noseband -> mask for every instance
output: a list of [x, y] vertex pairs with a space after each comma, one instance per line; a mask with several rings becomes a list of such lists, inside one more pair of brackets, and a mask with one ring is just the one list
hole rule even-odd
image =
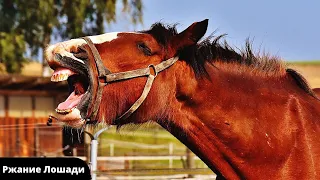
[[128, 71], [123, 72], [113, 73], [104, 66], [98, 51], [93, 43], [89, 37], [83, 37], [89, 47], [94, 58], [88, 58], [89, 73], [93, 81], [92, 84], [94, 89], [93, 96], [91, 100], [91, 104], [89, 106], [86, 117], [87, 117], [87, 122], [96, 121], [97, 115], [101, 101], [102, 97], [103, 87], [110, 83], [123, 80], [146, 76], [147, 77], [147, 81], [144, 87], [143, 91], [141, 95], [129, 109], [123, 114], [114, 121], [119, 123], [119, 120], [123, 120], [129, 117], [132, 113], [136, 111], [140, 105], [144, 102], [152, 86], [154, 80], [158, 73], [168, 68], [175, 63], [178, 59], [178, 57], [174, 57], [166, 60], [156, 65], [151, 64], [145, 68]]

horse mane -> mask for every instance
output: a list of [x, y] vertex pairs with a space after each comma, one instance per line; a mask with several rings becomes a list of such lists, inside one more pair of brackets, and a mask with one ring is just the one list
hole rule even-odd
[[301, 74], [296, 71], [292, 69], [288, 68], [287, 70], [286, 68], [286, 72], [291, 75], [296, 82], [298, 86], [310, 95], [315, 98], [319, 100], [320, 100], [318, 96], [316, 94], [310, 87], [307, 81]]
[[[285, 74], [285, 64], [278, 58], [273, 56], [254, 54], [252, 50], [252, 44], [249, 39], [246, 40], [246, 44], [244, 49], [238, 52], [228, 44], [225, 39], [222, 43], [219, 41], [227, 35], [225, 34], [217, 36], [211, 35], [198, 43], [188, 47], [186, 47], [178, 51], [178, 54], [181, 59], [185, 61], [191, 66], [198, 77], [200, 77], [203, 75], [208, 75], [204, 65], [208, 62], [214, 65], [214, 62], [235, 63], [249, 67], [254, 69], [259, 70], [269, 75], [277, 76]], [[161, 24], [163, 23], [154, 23], [149, 30], [140, 32], [151, 34], [159, 43], [165, 47], [167, 47], [169, 42], [172, 37], [178, 34], [176, 28], [176, 24], [172, 26]]]
[[[204, 65], [208, 63], [214, 66], [214, 62], [230, 63], [237, 64], [249, 68], [250, 72], [254, 72], [263, 76], [274, 77], [284, 76], [288, 73], [296, 82], [298, 86], [310, 95], [318, 99], [303, 76], [291, 69], [286, 69], [285, 63], [279, 58], [275, 56], [271, 56], [267, 54], [253, 53], [252, 48], [252, 42], [247, 38], [244, 49], [237, 51], [228, 44], [225, 39], [221, 44], [221, 39], [227, 35], [223, 34], [215, 37], [213, 34], [194, 45], [180, 49], [177, 54], [181, 60], [183, 60], [192, 67], [197, 77], [209, 77], [208, 73]], [[141, 31], [139, 32], [151, 34], [164, 48], [168, 47], [170, 39], [178, 33], [176, 29], [177, 24], [170, 26], [159, 22], [152, 25], [150, 29], [145, 31]]]

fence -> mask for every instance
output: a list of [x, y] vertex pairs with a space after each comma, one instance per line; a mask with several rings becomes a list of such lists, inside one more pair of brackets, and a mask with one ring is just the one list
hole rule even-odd
[[[10, 157], [21, 156], [25, 157], [30, 156], [43, 156], [55, 153], [52, 155], [56, 156], [58, 152], [62, 155], [61, 151], [62, 147], [62, 135], [60, 126], [54, 126], [50, 127], [46, 126], [46, 118], [12, 118], [0, 118], [0, 156], [5, 157]], [[52, 141], [48, 141], [48, 139], [52, 139]]]
[[[103, 159], [106, 161], [118, 161], [116, 162], [125, 161], [141, 161], [162, 160], [168, 160], [168, 168], [173, 168], [173, 162], [174, 160], [178, 160], [186, 162], [187, 158], [187, 154], [175, 153], [175, 150], [182, 151], [186, 151], [186, 147], [175, 147], [173, 143], [159, 145], [140, 143], [123, 141], [102, 139], [100, 142], [100, 149], [110, 148], [109, 149], [109, 156], [99, 157], [101, 161]], [[163, 150], [161, 154], [152, 155], [148, 154], [142, 155], [142, 153], [137, 153], [132, 155], [128, 155], [120, 157], [112, 157], [116, 155], [114, 155], [115, 150], [117, 147], [120, 148], [127, 148], [132, 149], [130, 148], [141, 149], [150, 149]], [[199, 158], [195, 156], [190, 157], [196, 160], [200, 160]], [[129, 163], [129, 167], [131, 170], [132, 166], [130, 167], [131, 163]]]

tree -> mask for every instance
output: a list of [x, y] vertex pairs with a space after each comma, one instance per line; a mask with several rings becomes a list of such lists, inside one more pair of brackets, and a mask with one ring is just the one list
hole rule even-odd
[[[17, 13], [16, 9], [11, 1], [0, 1], [0, 57], [0, 62], [4, 64], [7, 71], [7, 72], [11, 73], [16, 72], [20, 72], [21, 68], [23, 64], [26, 60], [23, 56], [24, 53], [26, 49], [23, 35], [22, 35], [14, 28], [15, 22], [16, 16], [17, 18]], [[5, 12], [4, 8], [7, 8]], [[4, 69], [0, 69], [1, 72]]]
[[[4, 32], [0, 32], [0, 62], [4, 64], [5, 68], [8, 73], [20, 73], [21, 69], [23, 65], [27, 61], [23, 56], [24, 53], [26, 48], [25, 49], [25, 44], [23, 36], [15, 33], [13, 32], [6, 33]], [[0, 69], [1, 72], [4, 69]]]
[[[28, 1], [16, 0], [0, 0], [0, 62], [4, 63], [9, 73], [19, 72], [23, 64], [26, 60], [24, 55], [28, 49], [33, 56], [39, 55], [40, 52], [44, 50], [46, 46], [50, 43], [52, 35], [59, 38], [64, 39], [78, 37], [93, 34], [100, 34], [104, 32], [104, 23], [110, 24], [116, 21], [116, 10], [117, 0], [45, 0], [32, 0]], [[122, 0], [123, 7], [122, 11], [131, 15], [133, 24], [142, 23], [142, 4], [141, 0]]]

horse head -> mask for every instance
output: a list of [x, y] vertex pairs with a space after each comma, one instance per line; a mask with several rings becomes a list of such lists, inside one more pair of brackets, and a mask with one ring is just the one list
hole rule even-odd
[[[63, 102], [59, 104], [55, 111], [54, 117], [60, 121], [75, 127], [81, 127], [86, 121], [120, 125], [130, 123], [141, 123], [151, 120], [158, 121], [166, 117], [166, 112], [170, 110], [167, 105], [173, 101], [175, 89], [174, 78], [176, 76], [175, 69], [179, 68], [178, 62], [176, 63], [178, 52], [187, 47], [196, 44], [207, 31], [208, 19], [201, 22], [196, 22], [180, 33], [177, 33], [174, 29], [162, 31], [166, 28], [161, 24], [154, 24], [152, 30], [137, 32], [116, 32], [93, 36], [89, 36], [87, 40], [80, 38], [67, 41], [55, 44], [48, 47], [45, 52], [47, 61], [49, 65], [54, 71], [51, 81], [68, 81], [70, 92], [69, 97]], [[144, 69], [148, 72], [147, 68], [149, 68], [151, 73], [157, 73], [154, 82], [148, 85], [148, 73], [121, 79], [117, 78], [110, 83], [109, 79], [115, 76], [126, 76], [124, 72], [130, 72], [134, 70]], [[139, 98], [144, 91], [145, 86], [151, 86], [144, 100], [139, 104], [140, 108], [136, 108], [130, 115], [125, 118], [120, 118]], [[162, 66], [161, 72], [151, 72], [158, 70], [153, 68]], [[99, 66], [104, 72], [104, 77], [99, 73]], [[176, 58], [174, 62], [163, 62], [170, 59]], [[97, 65], [97, 61], [101, 62], [101, 66]], [[102, 77], [105, 81], [100, 83]], [[98, 60], [94, 57], [100, 56]]]

